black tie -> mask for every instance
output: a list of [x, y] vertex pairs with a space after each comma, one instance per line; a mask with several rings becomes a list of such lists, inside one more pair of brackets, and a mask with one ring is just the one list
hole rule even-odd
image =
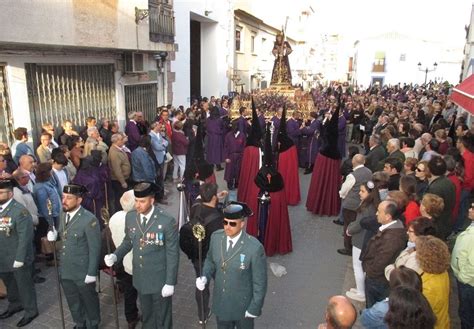
[[143, 215], [142, 222], [142, 226], [145, 227], [146, 226], [147, 218], [144, 216]]
[[68, 212], [66, 215], [66, 225], [69, 223], [70, 219], [70, 215]]
[[227, 251], [230, 252], [233, 246], [233, 241], [231, 240], [229, 240], [229, 245]]

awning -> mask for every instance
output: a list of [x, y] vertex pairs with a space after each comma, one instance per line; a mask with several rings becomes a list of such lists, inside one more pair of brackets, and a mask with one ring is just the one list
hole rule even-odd
[[471, 75], [463, 81], [454, 88], [451, 96], [451, 100], [457, 104], [457, 105], [474, 114], [474, 75]]

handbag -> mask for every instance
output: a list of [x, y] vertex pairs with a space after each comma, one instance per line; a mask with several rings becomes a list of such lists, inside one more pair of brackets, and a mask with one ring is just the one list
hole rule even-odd
[[171, 154], [168, 152], [166, 154], [165, 164], [166, 163], [170, 162], [173, 158]]

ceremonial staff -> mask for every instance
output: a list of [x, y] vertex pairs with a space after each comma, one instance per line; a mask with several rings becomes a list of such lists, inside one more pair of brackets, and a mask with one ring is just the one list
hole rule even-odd
[[178, 232], [184, 224], [188, 221], [187, 218], [188, 210], [187, 212], [186, 199], [184, 193], [186, 187], [184, 183], [182, 182], [181, 182], [176, 185], [176, 187], [179, 192], [179, 198], [178, 219]]
[[[110, 277], [113, 290], [114, 313], [116, 328], [119, 328], [118, 307], [117, 304], [117, 295], [114, 277], [113, 275], [114, 271], [113, 268], [113, 264], [110, 268]], [[104, 222], [105, 227], [104, 228], [104, 229], [109, 228], [110, 233], [111, 233], [109, 225], [110, 217], [108, 209], [106, 207], [102, 207], [101, 210], [101, 217]], [[110, 239], [110, 238], [107, 232], [105, 232], [106, 241], [107, 253], [109, 255], [111, 254]], [[107, 200], [106, 203], [107, 205]]]
[[[194, 237], [198, 240], [198, 251], [199, 273], [199, 277], [203, 276], [202, 275], [202, 242], [204, 239], [206, 234], [205, 233], [205, 229], [203, 225], [199, 223], [194, 225], [192, 229]], [[205, 329], [206, 327], [206, 316], [204, 313], [204, 301], [203, 292], [204, 291], [200, 290], [201, 312], [202, 324], [202, 328]]]
[[[65, 329], [65, 322], [63, 304], [62, 299], [62, 295], [60, 282], [59, 269], [57, 259], [56, 245], [56, 241], [51, 241], [51, 242], [53, 249], [54, 264], [56, 276], [56, 279], [58, 295], [60, 311], [62, 326], [63, 329]], [[48, 199], [47, 204], [48, 214], [51, 219], [52, 213], [52, 204], [50, 199]], [[55, 230], [54, 225], [54, 221], [50, 224], [52, 225], [52, 229]]]

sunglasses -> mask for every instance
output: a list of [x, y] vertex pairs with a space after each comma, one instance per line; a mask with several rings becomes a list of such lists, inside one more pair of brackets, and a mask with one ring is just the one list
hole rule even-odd
[[223, 220], [223, 224], [224, 226], [229, 225], [232, 227], [236, 227], [237, 226], [237, 222], [233, 222], [225, 220]]

